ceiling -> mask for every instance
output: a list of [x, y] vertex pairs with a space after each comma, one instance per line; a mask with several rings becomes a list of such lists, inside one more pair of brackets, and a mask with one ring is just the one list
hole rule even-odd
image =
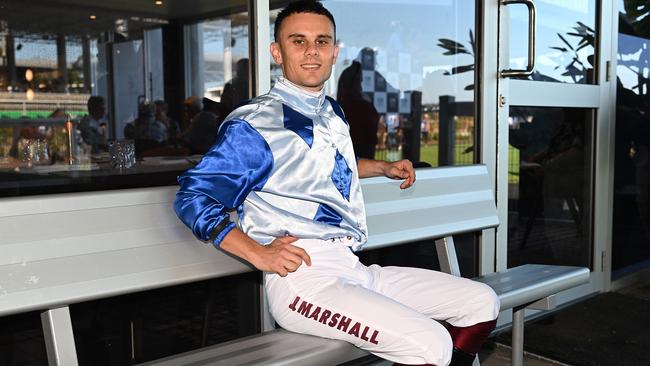
[[[81, 36], [85, 35], [96, 36], [105, 31], [116, 30], [116, 22], [126, 20], [128, 32], [156, 27], [171, 21], [192, 21], [231, 14], [246, 11], [247, 1], [243, 0], [163, 0], [163, 6], [155, 5], [153, 0], [110, 0], [106, 1], [88, 0], [0, 0], [0, 20], [5, 22], [12, 31], [17, 34], [60, 34]], [[95, 20], [90, 19], [91, 14], [95, 16]]]

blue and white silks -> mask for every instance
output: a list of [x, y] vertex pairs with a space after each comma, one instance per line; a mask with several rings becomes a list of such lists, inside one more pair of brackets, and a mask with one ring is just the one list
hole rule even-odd
[[277, 237], [291, 235], [299, 238], [326, 239], [350, 236], [354, 239], [353, 249], [359, 249], [367, 240], [367, 228], [364, 204], [357, 171], [357, 165], [349, 133], [349, 127], [341, 109], [333, 99], [325, 96], [324, 92], [310, 93], [281, 78], [269, 93], [253, 99], [250, 103], [233, 111], [220, 128], [217, 141], [195, 168], [189, 170], [178, 178], [180, 186], [174, 205], [177, 214], [199, 239], [219, 244], [235, 225], [229, 218], [229, 211], [236, 209], [239, 216], [238, 225], [242, 231], [261, 244], [267, 244]]

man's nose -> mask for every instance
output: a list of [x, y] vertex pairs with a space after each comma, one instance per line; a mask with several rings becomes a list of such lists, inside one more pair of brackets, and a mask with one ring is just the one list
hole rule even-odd
[[305, 52], [306, 55], [314, 56], [318, 55], [318, 50], [315, 44], [309, 44], [306, 49]]

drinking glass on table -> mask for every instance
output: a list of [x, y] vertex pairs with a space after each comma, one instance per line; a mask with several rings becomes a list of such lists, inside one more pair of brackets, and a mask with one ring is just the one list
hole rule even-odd
[[133, 140], [128, 139], [124, 140], [113, 140], [108, 143], [109, 150], [109, 154], [111, 159], [111, 166], [116, 169], [126, 169], [134, 167], [136, 163], [135, 150], [135, 145]]

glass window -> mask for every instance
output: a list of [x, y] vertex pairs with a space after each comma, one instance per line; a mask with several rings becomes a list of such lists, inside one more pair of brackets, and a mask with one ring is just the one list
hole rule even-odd
[[196, 7], [180, 7], [167, 2], [124, 2], [107, 8], [65, 3], [66, 11], [51, 1], [32, 1], [27, 12], [22, 1], [6, 0], [0, 15], [0, 197], [5, 196], [141, 187], [176, 184], [176, 176], [196, 163], [214, 142], [219, 123], [233, 106], [248, 98], [248, 17], [246, 1], [204, 3]]
[[[528, 78], [532, 80], [570, 83], [595, 84], [595, 60], [594, 56], [597, 32], [596, 23], [596, 1], [592, 0], [535, 0], [537, 20], [535, 72]], [[528, 61], [527, 57], [528, 43], [528, 13], [525, 5], [510, 5], [505, 8], [508, 13], [509, 25], [508, 29], [510, 68], [525, 69]]]
[[[356, 253], [362, 263], [366, 265], [377, 264], [383, 266], [396, 266], [422, 268], [440, 271], [440, 264], [436, 250], [435, 241], [430, 239], [376, 249], [368, 250]], [[475, 278], [478, 274], [478, 248], [480, 232], [460, 234], [453, 237], [460, 269], [462, 276], [466, 278]]]
[[[210, 19], [194, 25], [185, 27], [191, 36], [190, 41], [193, 49], [201, 50], [196, 56], [191, 58], [189, 63], [192, 70], [189, 75], [195, 75], [190, 78], [192, 94], [207, 98], [214, 102], [220, 103], [226, 115], [237, 106], [250, 98], [249, 89], [249, 40], [248, 31], [249, 21], [247, 12], [241, 12], [222, 17]], [[193, 34], [197, 34], [201, 37], [196, 39]]]
[[47, 365], [47, 357], [43, 331], [40, 315], [40, 312], [35, 311], [27, 313], [9, 316], [0, 318], [0, 365], [13, 365], [38, 366]]
[[93, 301], [72, 305], [70, 309], [79, 365], [110, 366], [133, 365], [255, 334], [260, 331], [259, 300], [261, 280], [259, 271], [233, 276]]
[[650, 265], [650, 171], [650, 122], [647, 117], [650, 112], [649, 66], [650, 31], [645, 26], [650, 9], [634, 1], [618, 1], [619, 17], [618, 49], [616, 74], [617, 80], [614, 194], [612, 248], [612, 268], [614, 277], [619, 277], [631, 271]]
[[592, 160], [592, 150], [594, 113], [591, 109], [540, 107], [510, 107], [509, 132], [508, 225], [508, 267], [529, 263], [540, 263], [591, 267], [591, 254]]
[[[322, 1], [332, 13], [337, 23], [337, 40], [340, 52], [329, 81], [326, 85], [326, 93], [337, 100], [342, 107], [350, 124], [350, 131], [356, 154], [360, 157], [391, 160], [410, 159], [420, 166], [430, 166], [472, 164], [476, 162], [475, 145], [476, 130], [475, 105], [476, 75], [474, 71], [477, 45], [475, 1], [462, 0], [445, 2], [355, 1]], [[273, 24], [283, 2], [272, 2], [271, 21], [271, 38], [274, 30]], [[278, 65], [272, 64], [271, 69], [272, 82], [282, 74]]]

